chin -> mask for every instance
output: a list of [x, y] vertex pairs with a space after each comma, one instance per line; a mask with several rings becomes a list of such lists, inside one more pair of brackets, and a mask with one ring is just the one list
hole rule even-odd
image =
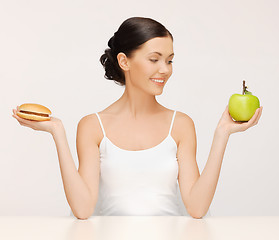
[[163, 89], [161, 90], [153, 91], [153, 94], [151, 94], [156, 96], [157, 95], [161, 95], [163, 93]]

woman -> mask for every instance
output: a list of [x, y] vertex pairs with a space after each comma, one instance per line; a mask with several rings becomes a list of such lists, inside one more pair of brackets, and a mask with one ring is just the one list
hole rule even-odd
[[244, 131], [258, 123], [263, 108], [258, 108], [251, 120], [245, 123], [234, 122], [229, 114], [227, 106], [217, 126], [208, 160], [200, 176], [196, 160], [196, 136], [194, 122], [187, 114], [166, 108], [157, 102], [156, 95], [162, 94], [164, 86], [172, 74], [173, 44], [173, 38], [170, 32], [160, 23], [149, 18], [133, 17], [124, 21], [108, 43], [109, 47], [99, 60], [105, 69], [105, 78], [125, 87], [123, 95], [115, 102], [101, 112], [88, 115], [84, 117], [79, 121], [77, 129], [77, 149], [79, 161], [79, 169], [77, 170], [70, 152], [64, 128], [62, 122], [57, 118], [52, 117], [50, 121], [44, 122], [28, 121], [17, 116], [14, 108], [14, 116], [21, 125], [37, 130], [46, 131], [52, 134], [57, 149], [63, 183], [67, 199], [73, 213], [78, 219], [86, 219], [93, 214], [98, 201], [101, 215], [181, 215], [177, 202], [176, 193], [176, 187], [178, 182], [183, 203], [189, 215], [195, 218], [201, 218], [206, 214], [212, 201], [215, 191], [227, 142], [230, 134], [237, 132]]

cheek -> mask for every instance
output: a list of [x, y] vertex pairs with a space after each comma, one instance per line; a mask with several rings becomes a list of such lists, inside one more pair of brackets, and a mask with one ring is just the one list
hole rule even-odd
[[172, 66], [170, 69], [170, 73], [169, 76], [172, 75], [173, 70]]
[[134, 76], [132, 77], [138, 78], [136, 77], [147, 75], [145, 76], [152, 75], [153, 73], [155, 68], [151, 64], [147, 62], [141, 61], [141, 62], [134, 64], [131, 69], [131, 74]]

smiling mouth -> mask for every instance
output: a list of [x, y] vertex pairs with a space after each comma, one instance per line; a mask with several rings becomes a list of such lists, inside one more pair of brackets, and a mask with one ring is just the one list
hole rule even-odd
[[150, 80], [155, 83], [160, 84], [158, 85], [163, 85], [165, 81], [164, 79], [160, 78], [151, 78]]

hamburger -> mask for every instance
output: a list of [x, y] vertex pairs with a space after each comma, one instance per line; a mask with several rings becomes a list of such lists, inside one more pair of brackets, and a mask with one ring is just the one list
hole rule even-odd
[[50, 116], [51, 112], [48, 108], [42, 105], [33, 103], [26, 103], [19, 106], [19, 110], [16, 114], [20, 117], [25, 119], [39, 121], [45, 121], [50, 120]]

